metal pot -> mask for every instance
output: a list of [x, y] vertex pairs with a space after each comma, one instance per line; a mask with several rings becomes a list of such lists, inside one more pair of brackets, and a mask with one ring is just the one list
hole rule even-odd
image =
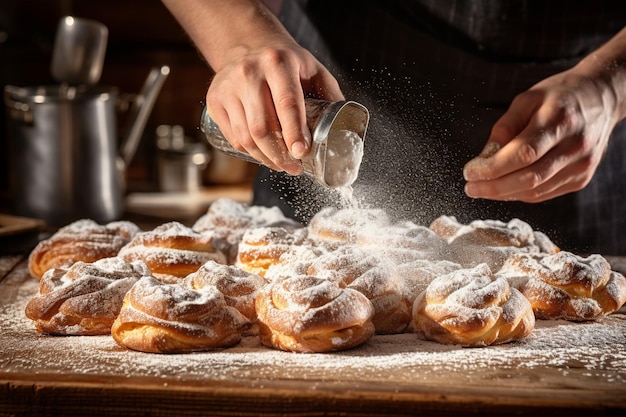
[[8, 112], [11, 187], [13, 195], [13, 210], [16, 214], [43, 219], [50, 225], [60, 226], [81, 218], [90, 218], [102, 224], [119, 218], [123, 210], [124, 180], [125, 169], [135, 152], [149, 115], [169, 69], [165, 66], [151, 70], [141, 92], [135, 97], [120, 153], [117, 148], [117, 116], [119, 100], [117, 90], [110, 87], [69, 87], [65, 85], [28, 87], [5, 86], [4, 97]]

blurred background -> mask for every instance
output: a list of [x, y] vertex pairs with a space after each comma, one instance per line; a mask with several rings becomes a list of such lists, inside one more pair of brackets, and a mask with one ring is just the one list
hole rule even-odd
[[[0, 4], [0, 86], [12, 85], [22, 87], [55, 84], [50, 69], [54, 40], [59, 20], [67, 15], [96, 20], [107, 26], [109, 31], [107, 48], [100, 85], [116, 87], [121, 94], [139, 92], [151, 67], [166, 65], [170, 67], [170, 74], [163, 85], [145, 128], [138, 150], [126, 172], [128, 192], [156, 192], [160, 190], [157, 163], [157, 128], [162, 125], [177, 126], [192, 140], [203, 141], [199, 126], [205, 95], [212, 73], [182, 29], [161, 2], [156, 0], [3, 0]], [[239, 184], [248, 185], [254, 174], [255, 166], [231, 166], [230, 175], [224, 176], [224, 172], [215, 172], [217, 158], [214, 154], [211, 161], [201, 173], [202, 187]], [[3, 209], [10, 205], [9, 157], [6, 107], [3, 100], [0, 107], [0, 198]], [[125, 126], [122, 114], [118, 126]]]

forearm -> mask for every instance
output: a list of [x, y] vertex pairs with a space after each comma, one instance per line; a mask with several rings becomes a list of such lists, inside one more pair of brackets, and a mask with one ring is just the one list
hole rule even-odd
[[230, 61], [238, 55], [243, 55], [248, 50], [268, 43], [269, 40], [294, 41], [278, 20], [262, 2], [251, 0], [161, 0], [186, 31], [210, 66], [216, 71], [220, 70]]
[[606, 81], [609, 87], [609, 95], [615, 100], [616, 116], [618, 121], [626, 118], [626, 27], [601, 47], [584, 58], [573, 70], [579, 71], [586, 75]]

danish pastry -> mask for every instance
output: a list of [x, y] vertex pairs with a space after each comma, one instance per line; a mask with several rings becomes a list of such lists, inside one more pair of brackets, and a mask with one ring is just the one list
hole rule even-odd
[[564, 319], [572, 321], [591, 320], [618, 310], [626, 301], [626, 278], [621, 274], [612, 270], [608, 261], [596, 253], [585, 258], [563, 250], [553, 255], [520, 253], [513, 255], [507, 260], [498, 274], [507, 278], [519, 289], [530, 302], [537, 318], [544, 319]]
[[235, 265], [243, 270], [264, 276], [269, 267], [278, 263], [280, 256], [287, 252], [294, 251], [296, 247], [305, 244], [307, 239], [307, 230], [303, 228], [297, 229], [290, 229], [279, 227], [260, 227], [246, 230], [239, 245], [237, 259]]
[[226, 303], [230, 306], [234, 307], [252, 322], [256, 321], [256, 313], [254, 302], [257, 293], [266, 283], [265, 279], [258, 275], [244, 271], [236, 267], [227, 265], [220, 264], [214, 261], [208, 261], [195, 272], [189, 275], [184, 279], [183, 284], [187, 287], [196, 290], [201, 289], [207, 286], [215, 286], [224, 295]]
[[100, 259], [92, 263], [76, 262], [67, 269], [52, 269], [45, 272], [41, 280], [38, 293], [27, 304], [25, 310], [26, 316], [34, 321], [38, 332], [61, 335], [92, 335], [109, 334], [113, 323], [121, 308], [124, 296], [134, 283], [144, 276], [151, 276], [148, 267], [141, 261], [128, 263], [118, 257]]
[[335, 248], [338, 244], [351, 243], [356, 243], [359, 233], [370, 228], [375, 230], [390, 225], [391, 221], [385, 211], [378, 209], [357, 209], [347, 208], [339, 209], [332, 207], [327, 207], [322, 209], [312, 217], [308, 225], [311, 238], [322, 244], [330, 245], [331, 248]]
[[308, 268], [307, 274], [337, 282], [341, 286], [359, 291], [371, 301], [375, 312], [372, 318], [377, 333], [382, 334], [400, 333], [406, 328], [411, 319], [410, 309], [405, 303], [397, 279], [396, 270], [393, 263], [368, 254], [354, 245], [345, 245], [312, 261]]
[[206, 350], [231, 346], [240, 342], [242, 333], [252, 325], [237, 309], [227, 305], [222, 293], [215, 286], [206, 286], [199, 290], [193, 290], [178, 284], [166, 284], [151, 277], [144, 277], [135, 283], [126, 295], [121, 310], [112, 327], [111, 333], [116, 342], [122, 346], [134, 350], [153, 353], [173, 353]]
[[459, 223], [453, 216], [441, 216], [431, 223], [430, 228], [448, 241], [451, 259], [467, 268], [475, 266], [481, 263], [487, 263], [493, 271], [497, 271], [508, 257], [514, 253], [522, 252], [537, 253], [547, 252], [554, 253], [560, 249], [543, 233], [534, 231], [528, 223], [515, 218], [506, 223], [499, 220], [475, 220], [466, 225]]
[[374, 312], [371, 302], [360, 292], [347, 288], [341, 288], [336, 282], [312, 276], [302, 275], [272, 282], [260, 290], [255, 302], [259, 320], [260, 340], [264, 345], [283, 350], [297, 352], [324, 352], [344, 350], [363, 344], [374, 334], [375, 330], [371, 318]]
[[196, 220], [192, 226], [193, 230], [199, 233], [209, 232], [214, 239], [214, 245], [227, 255], [229, 264], [234, 264], [238, 249], [238, 245], [247, 229], [251, 229], [259, 227], [281, 227], [290, 229], [303, 227], [300, 223], [286, 217], [278, 207], [266, 207], [241, 203], [228, 198], [220, 198], [211, 204], [206, 213]]
[[66, 268], [79, 261], [89, 263], [102, 259], [116, 256], [121, 248], [129, 242], [140, 230], [134, 223], [126, 221], [119, 221], [101, 225], [90, 219], [82, 219], [69, 224], [61, 228], [47, 239], [43, 240], [31, 251], [28, 261], [29, 272], [39, 280], [47, 270], [54, 268]]
[[211, 260], [224, 264], [227, 262], [224, 254], [213, 246], [211, 234], [200, 234], [178, 222], [168, 222], [152, 230], [139, 233], [126, 245], [120, 249], [118, 256], [128, 261], [142, 260], [146, 263], [156, 278], [166, 282], [175, 282], [196, 271], [205, 263]]
[[445, 344], [456, 344], [469, 347], [478, 347], [504, 343], [525, 337], [534, 329], [535, 319], [531, 305], [517, 289], [511, 287], [506, 279], [496, 277], [486, 264], [480, 264], [473, 268], [457, 270], [434, 279], [424, 292], [416, 299], [413, 308], [413, 318], [415, 331], [426, 339]]

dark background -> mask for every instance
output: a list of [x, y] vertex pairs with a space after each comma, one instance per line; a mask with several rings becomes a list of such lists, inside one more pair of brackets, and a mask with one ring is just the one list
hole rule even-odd
[[[204, 98], [212, 73], [180, 26], [161, 2], [157, 0], [3, 0], [0, 4], [0, 85], [31, 86], [56, 84], [49, 73], [53, 46], [57, 25], [61, 17], [68, 15], [96, 20], [106, 25], [109, 30], [108, 46], [100, 84], [117, 87], [122, 94], [136, 94], [140, 89], [152, 66], [169, 65], [171, 72], [165, 83], [146, 127], [140, 147], [127, 173], [129, 183], [150, 184], [154, 182], [155, 170], [153, 164], [155, 129], [159, 124], [182, 124], [188, 136], [199, 137], [200, 133], [198, 129]], [[10, 197], [8, 188], [8, 144], [5, 107], [3, 99], [0, 106], [0, 197], [5, 204]], [[124, 126], [124, 112], [119, 117], [120, 131]]]

